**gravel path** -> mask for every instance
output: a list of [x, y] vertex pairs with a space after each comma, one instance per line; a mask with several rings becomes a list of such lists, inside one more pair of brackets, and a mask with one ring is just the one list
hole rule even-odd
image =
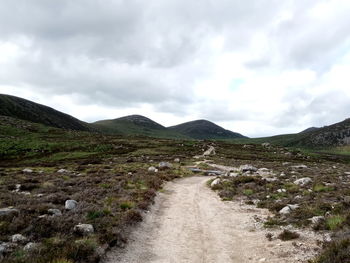
[[164, 192], [159, 194], [151, 211], [146, 215], [143, 223], [133, 231], [128, 245], [125, 249], [112, 251], [107, 257], [104, 263], [126, 262], [131, 263], [145, 263], [149, 262], [164, 263], [201, 262], [199, 263], [260, 262], [278, 263], [287, 262], [300, 262], [311, 254], [311, 238], [306, 235], [296, 242], [300, 245], [292, 245], [292, 242], [284, 242], [276, 240], [270, 242], [265, 238], [266, 231], [259, 228], [257, 222], [254, 218], [264, 218], [268, 217], [268, 211], [240, 205], [240, 202], [224, 202], [211, 190], [205, 185], [210, 177], [191, 177], [171, 182], [166, 184]]

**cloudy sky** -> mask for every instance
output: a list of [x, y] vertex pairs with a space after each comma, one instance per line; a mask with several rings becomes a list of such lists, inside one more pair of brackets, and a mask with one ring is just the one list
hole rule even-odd
[[253, 137], [293, 132], [297, 132], [311, 126], [321, 126], [340, 121], [350, 116], [350, 1], [344, 0], [244, 0], [147, 0], [56, 0], [0, 0], [0, 93], [15, 95], [53, 107], [88, 122], [119, 117], [130, 114], [142, 114], [168, 126], [196, 119], [208, 119], [226, 128]]

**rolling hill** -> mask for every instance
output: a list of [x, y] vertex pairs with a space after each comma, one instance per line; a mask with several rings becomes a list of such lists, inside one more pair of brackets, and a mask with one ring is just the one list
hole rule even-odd
[[115, 134], [130, 135], [134, 135], [147, 136], [161, 138], [175, 138], [188, 139], [190, 138], [175, 131], [170, 130], [156, 122], [146, 117], [139, 115], [132, 115], [110, 120], [103, 120], [92, 123], [91, 125], [95, 128], [105, 133]]
[[195, 120], [197, 121], [192, 121], [181, 124], [175, 126], [169, 127], [169, 129], [195, 139], [229, 139], [242, 138], [246, 138], [246, 137], [238, 133], [233, 132], [225, 129], [209, 121], [205, 120]]
[[18, 97], [8, 95], [0, 94], [0, 115], [6, 116], [29, 121], [42, 124], [53, 127], [67, 129], [71, 130], [88, 131], [93, 131], [89, 124], [79, 120], [67, 114], [61, 112], [49, 107]]

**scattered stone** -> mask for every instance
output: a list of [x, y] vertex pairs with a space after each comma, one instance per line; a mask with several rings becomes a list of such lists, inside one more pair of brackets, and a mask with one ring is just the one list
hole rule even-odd
[[16, 235], [12, 235], [10, 239], [12, 241], [10, 242], [17, 243], [23, 243], [27, 241], [27, 238], [20, 234], [14, 234]]
[[22, 170], [22, 172], [27, 173], [33, 173], [33, 170], [29, 168], [26, 168]]
[[228, 176], [232, 177], [236, 177], [240, 175], [240, 174], [235, 172], [232, 172], [228, 173]]
[[74, 227], [74, 232], [84, 235], [88, 235], [94, 233], [94, 229], [92, 225], [90, 224], [79, 224]]
[[152, 166], [148, 168], [148, 172], [157, 173], [158, 171], [158, 169]]
[[291, 166], [291, 168], [300, 170], [301, 169], [305, 169], [309, 168], [305, 165], [301, 164], [302, 165], [297, 165]]
[[264, 142], [266, 143], [262, 143], [262, 146], [266, 148], [270, 147], [271, 145], [272, 144], [268, 143]]
[[53, 216], [62, 216], [62, 212], [58, 209], [48, 209], [48, 213]]
[[174, 162], [179, 163], [180, 161], [180, 159], [179, 158], [175, 158], [174, 161]]
[[10, 207], [8, 208], [1, 208], [0, 211], [0, 216], [6, 215], [17, 214], [20, 212], [18, 211], [20, 210], [16, 209]]
[[160, 162], [158, 166], [160, 170], [161, 169], [171, 169], [173, 167], [171, 163], [167, 162]]
[[285, 193], [286, 191], [286, 189], [278, 189], [277, 192], [280, 193]]
[[279, 211], [279, 214], [286, 215], [288, 214], [293, 210], [297, 209], [299, 206], [300, 205], [295, 204], [297, 205], [288, 205], [283, 208]]
[[73, 210], [77, 207], [78, 203], [77, 201], [73, 200], [66, 200], [65, 205], [65, 209], [68, 210]]
[[216, 185], [220, 184], [220, 179], [218, 178], [214, 180], [213, 180], [211, 184], [211, 188], [215, 187]]
[[325, 221], [325, 217], [323, 216], [315, 216], [309, 219], [313, 225], [317, 225]]
[[32, 251], [38, 248], [39, 244], [38, 243], [30, 242], [26, 244], [23, 249], [25, 251]]
[[69, 171], [65, 169], [60, 169], [56, 172], [59, 173], [69, 173]]
[[312, 182], [312, 179], [309, 177], [303, 177], [305, 178], [301, 178], [294, 181], [294, 184], [301, 186], [304, 186]]
[[239, 167], [239, 171], [244, 173], [247, 172], [256, 172], [258, 169], [255, 167], [251, 165], [247, 164], [246, 165], [242, 165]]

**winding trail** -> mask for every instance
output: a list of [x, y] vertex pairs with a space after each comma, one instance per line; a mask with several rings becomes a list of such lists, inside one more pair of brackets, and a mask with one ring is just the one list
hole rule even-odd
[[104, 263], [115, 263], [119, 262], [130, 263], [179, 263], [190, 262], [195, 263], [264, 262], [274, 263], [289, 262], [300, 262], [295, 253], [301, 253], [293, 250], [291, 243], [278, 241], [268, 242], [264, 231], [256, 230], [256, 222], [253, 217], [267, 218], [268, 214], [266, 210], [242, 207], [238, 202], [222, 202], [217, 194], [209, 189], [206, 184], [210, 177], [197, 176], [176, 180], [166, 184], [164, 192], [157, 196], [155, 204], [137, 229], [131, 234], [129, 243], [125, 249], [119, 249], [109, 253]]

